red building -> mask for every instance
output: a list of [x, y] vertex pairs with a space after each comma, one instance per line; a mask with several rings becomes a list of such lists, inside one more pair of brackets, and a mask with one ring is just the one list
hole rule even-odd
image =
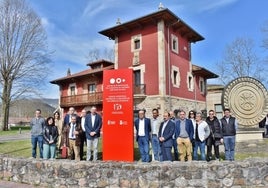
[[69, 70], [66, 77], [61, 78], [51, 81], [51, 83], [59, 85], [60, 89], [60, 106], [63, 110], [64, 113], [68, 112], [69, 107], [74, 107], [77, 112], [81, 112], [82, 108], [88, 107], [88, 111], [90, 106], [97, 106], [98, 111], [102, 111], [102, 95], [103, 91], [102, 87], [103, 79], [103, 70], [107, 70], [114, 69], [114, 63], [104, 60], [100, 60], [95, 62], [93, 62], [86, 65], [90, 67], [89, 68], [79, 73], [71, 74]]
[[[165, 110], [172, 110], [180, 108], [187, 110], [195, 109], [199, 111], [206, 110], [206, 87], [207, 79], [219, 77], [217, 75], [201, 67], [192, 64], [191, 59], [191, 44], [205, 39], [168, 9], [159, 9], [158, 11], [142, 17], [123, 23], [119, 23], [115, 26], [99, 32], [101, 34], [115, 41], [115, 56], [114, 69], [126, 68], [133, 69], [134, 82], [134, 101], [135, 105], [133, 109], [145, 108], [149, 113], [154, 108], [158, 108], [161, 113]], [[61, 100], [60, 104], [62, 108], [66, 108], [70, 106], [79, 106], [80, 109], [84, 106], [97, 105], [102, 109], [102, 100], [101, 95], [97, 96], [102, 90], [102, 70], [108, 68], [112, 69], [114, 65], [110, 64], [106, 67], [104, 66], [94, 73], [94, 69], [85, 71], [50, 82], [59, 85], [61, 92]], [[88, 88], [90, 83], [95, 83], [97, 89], [92, 98]], [[95, 62], [89, 66], [97, 64], [101, 62]], [[79, 99], [83, 96], [85, 96], [85, 100]], [[96, 75], [88, 77], [87, 74]], [[79, 79], [82, 75], [83, 79]]]
[[143, 98], [136, 99], [139, 96], [135, 96], [135, 106], [137, 109], [142, 108], [152, 108], [157, 107], [162, 110], [173, 110], [177, 108], [202, 110], [206, 110], [206, 85], [207, 79], [218, 77], [215, 74], [201, 67], [192, 64], [191, 59], [191, 44], [205, 39], [168, 9], [161, 9], [156, 12], [125, 23], [119, 23], [115, 26], [99, 32], [115, 41], [115, 68], [129, 68], [133, 69], [134, 75], [135, 85], [146, 88], [146, 93]]

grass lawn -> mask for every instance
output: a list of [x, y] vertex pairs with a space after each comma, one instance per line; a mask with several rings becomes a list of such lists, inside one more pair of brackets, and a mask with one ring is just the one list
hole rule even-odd
[[[31, 157], [31, 146], [30, 137], [29, 139], [16, 141], [2, 142], [0, 142], [0, 154], [7, 155], [5, 156], [19, 157], [23, 157], [27, 158]], [[268, 143], [268, 139], [264, 139], [264, 141], [262, 142], [257, 144], [258, 149], [254, 151], [250, 149], [250, 148], [245, 151], [237, 152], [236, 150], [235, 156], [235, 160], [243, 160], [247, 158], [256, 157], [268, 157], [268, 152], [265, 152], [268, 150], [263, 150], [264, 147], [267, 147]], [[0, 136], [15, 135], [19, 134], [18, 130], [14, 130], [10, 131], [0, 131]], [[138, 147], [136, 142], [134, 142], [134, 160], [137, 161], [141, 158], [140, 157]], [[100, 139], [99, 148], [99, 158], [101, 161], [102, 157], [102, 139]], [[224, 157], [224, 152], [220, 153], [222, 160]], [[28, 130], [22, 130], [23, 133], [28, 132], [30, 131]], [[86, 156], [86, 145], [84, 149], [84, 153]], [[39, 153], [38, 149], [37, 148], [37, 153]]]
[[26, 158], [31, 157], [31, 145], [30, 140], [21, 140], [17, 141], [5, 142], [0, 142], [0, 154], [4, 154], [4, 155], [16, 157], [24, 157]]

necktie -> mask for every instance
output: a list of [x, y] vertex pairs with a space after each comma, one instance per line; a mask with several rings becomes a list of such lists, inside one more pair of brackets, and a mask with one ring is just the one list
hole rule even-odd
[[72, 124], [71, 132], [72, 130], [71, 134], [73, 139], [74, 136], [74, 132], [73, 134], [74, 130], [74, 124]]
[[198, 133], [198, 123], [196, 123], [196, 129], [195, 134], [195, 138], [197, 141]]

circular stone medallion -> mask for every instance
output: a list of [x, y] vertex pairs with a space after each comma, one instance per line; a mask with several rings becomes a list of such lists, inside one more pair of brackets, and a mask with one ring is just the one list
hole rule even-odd
[[253, 78], [249, 77], [239, 77], [228, 84], [225, 88], [223, 92], [222, 99], [223, 108], [229, 108], [231, 111], [234, 117], [236, 117], [238, 121], [238, 124], [244, 127], [256, 127], [261, 120], [265, 117], [268, 112], [268, 102], [267, 91], [263, 84], [257, 80]]

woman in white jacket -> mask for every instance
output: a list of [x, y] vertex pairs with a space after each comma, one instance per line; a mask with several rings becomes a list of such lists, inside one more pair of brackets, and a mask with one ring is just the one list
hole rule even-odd
[[198, 112], [196, 114], [196, 122], [194, 125], [194, 141], [193, 158], [194, 160], [198, 160], [198, 147], [200, 150], [201, 156], [201, 160], [206, 160], [205, 151], [206, 142], [206, 138], [210, 135], [210, 130], [208, 125], [207, 122], [202, 120], [202, 113]]

